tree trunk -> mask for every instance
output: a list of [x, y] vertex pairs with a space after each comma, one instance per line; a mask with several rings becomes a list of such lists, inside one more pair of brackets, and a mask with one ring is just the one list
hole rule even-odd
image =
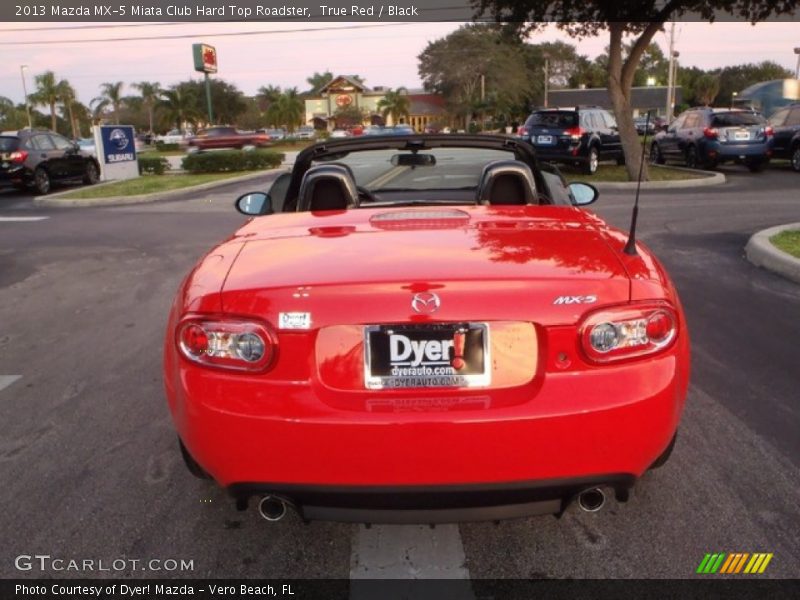
[[79, 132], [77, 131], [75, 118], [74, 117], [72, 102], [68, 100], [67, 105], [68, 113], [72, 131], [73, 139], [79, 139]]
[[[625, 23], [610, 23], [609, 28], [610, 32], [608, 89], [617, 123], [625, 159], [625, 165], [629, 181], [634, 181], [638, 179], [642, 155], [642, 150], [635, 127], [630, 99], [631, 85], [624, 86], [622, 51], [623, 53], [622, 36]], [[647, 181], [649, 176], [646, 163], [642, 169], [642, 180]]]
[[55, 132], [57, 132], [57, 123], [55, 109], [55, 101], [51, 101], [50, 103], [51, 121], [51, 130]]
[[154, 108], [152, 105], [148, 107], [149, 119], [149, 133], [151, 134], [153, 133], [154, 115]]

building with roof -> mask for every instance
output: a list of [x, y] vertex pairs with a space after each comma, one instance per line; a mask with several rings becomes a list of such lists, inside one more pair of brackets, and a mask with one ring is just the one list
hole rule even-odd
[[[317, 95], [307, 97], [305, 101], [305, 122], [319, 129], [331, 130], [336, 128], [336, 112], [354, 114], [353, 109], [361, 113], [363, 123], [375, 125], [395, 125], [390, 117], [384, 119], [377, 105], [384, 97], [389, 88], [383, 87], [369, 87], [354, 77], [339, 75], [321, 89]], [[430, 93], [420, 89], [407, 90], [409, 102], [409, 116], [399, 121], [408, 124], [421, 133], [430, 124], [445, 119], [444, 99], [440, 95]]]
[[[548, 103], [549, 107], [565, 106], [598, 106], [613, 111], [613, 106], [607, 88], [586, 88], [584, 89], [569, 89], [551, 90], [548, 94]], [[657, 114], [663, 114], [666, 110], [668, 91], [668, 86], [632, 87], [631, 102], [634, 116], [653, 110], [657, 111]], [[675, 90], [675, 105], [682, 104], [682, 89], [679, 85]]]

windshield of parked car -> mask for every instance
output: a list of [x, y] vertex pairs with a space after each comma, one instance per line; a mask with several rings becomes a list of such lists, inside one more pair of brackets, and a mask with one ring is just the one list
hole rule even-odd
[[19, 146], [19, 139], [15, 137], [4, 136], [0, 138], [0, 152], [4, 153], [8, 152], [12, 152], [17, 150]]
[[530, 114], [525, 126], [561, 127], [562, 128], [574, 127], [578, 125], [578, 114], [573, 111], [543, 111]]
[[745, 112], [731, 112], [729, 113], [721, 113], [714, 115], [711, 125], [713, 127], [721, 127], [742, 126], [763, 124], [765, 120], [761, 115]]
[[[424, 161], [401, 157], [413, 155], [411, 151], [392, 149], [371, 150], [352, 152], [343, 157], [338, 157], [334, 160], [316, 161], [313, 164], [329, 164], [333, 162], [347, 166], [352, 172], [357, 185], [372, 192], [389, 191], [406, 191], [468, 189], [476, 189], [484, 166], [488, 163], [497, 160], [515, 160], [514, 152], [494, 149], [476, 148], [450, 148], [427, 149], [420, 151], [418, 155], [429, 155], [424, 164], [418, 164]], [[417, 164], [409, 166], [413, 161]]]

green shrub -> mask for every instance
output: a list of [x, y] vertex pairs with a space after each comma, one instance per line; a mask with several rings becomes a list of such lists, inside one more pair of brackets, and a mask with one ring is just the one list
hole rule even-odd
[[155, 143], [156, 150], [161, 151], [175, 151], [180, 150], [180, 144], [176, 143], [168, 143], [157, 141]]
[[268, 150], [224, 150], [226, 151], [198, 152], [190, 154], [183, 158], [182, 165], [183, 169], [190, 173], [211, 173], [258, 170], [278, 167], [284, 160], [283, 154]]
[[162, 157], [144, 157], [140, 155], [138, 159], [139, 174], [163, 175], [166, 170], [170, 169], [170, 165], [166, 158]]

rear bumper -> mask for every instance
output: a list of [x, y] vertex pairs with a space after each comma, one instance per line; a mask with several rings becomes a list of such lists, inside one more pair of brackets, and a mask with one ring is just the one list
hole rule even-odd
[[[343, 392], [351, 408], [332, 406], [327, 399], [332, 392], [317, 382], [276, 382], [189, 365], [170, 351], [166, 354], [165, 377], [167, 396], [178, 433], [195, 460], [222, 486], [255, 485], [278, 494], [279, 486], [400, 487], [510, 484], [580, 478], [605, 481], [610, 473], [639, 477], [668, 446], [678, 426], [688, 386], [688, 339], [681, 335], [672, 350], [657, 358], [589, 370], [581, 373], [567, 372], [537, 376], [527, 385], [510, 388], [420, 392], [416, 395], [436, 401], [426, 405], [408, 404], [409, 392], [369, 391]], [[395, 409], [372, 413], [367, 408], [378, 398]]]
[[750, 158], [768, 158], [771, 154], [771, 143], [767, 142], [762, 144], [712, 144], [707, 147], [706, 151], [711, 155], [716, 154], [716, 157], [723, 160], [731, 160], [743, 157]]
[[610, 474], [606, 476], [527, 482], [441, 486], [310, 486], [273, 483], [240, 483], [229, 486], [228, 491], [235, 499], [247, 499], [253, 496], [270, 495], [279, 496], [295, 507], [303, 518], [310, 520], [380, 523], [439, 523], [494, 520], [560, 513], [570, 501], [583, 491], [598, 487], [612, 487], [619, 497], [624, 497], [635, 482], [635, 476], [624, 474]]
[[15, 169], [10, 169], [6, 171], [0, 171], [0, 188], [12, 187], [14, 185], [28, 182], [30, 178], [30, 173], [23, 166]]

